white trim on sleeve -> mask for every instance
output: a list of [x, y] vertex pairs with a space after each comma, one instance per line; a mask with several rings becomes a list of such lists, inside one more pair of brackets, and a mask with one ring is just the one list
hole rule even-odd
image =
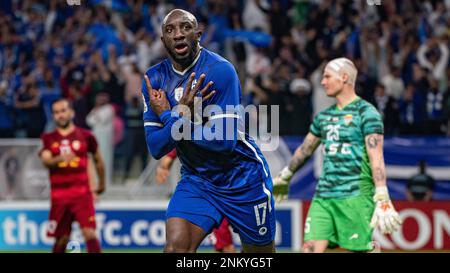
[[165, 126], [161, 123], [155, 122], [144, 122], [144, 126], [152, 126], [163, 127]]

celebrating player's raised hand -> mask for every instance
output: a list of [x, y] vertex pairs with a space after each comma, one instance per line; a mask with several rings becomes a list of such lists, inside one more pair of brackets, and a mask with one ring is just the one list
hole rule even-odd
[[[203, 89], [199, 90], [206, 76], [205, 74], [201, 74], [197, 83], [196, 83], [192, 89], [192, 85], [195, 77], [195, 73], [191, 73], [187, 83], [186, 87], [180, 100], [178, 105], [184, 105], [188, 107], [184, 109], [181, 106], [180, 110], [180, 115], [185, 116], [194, 112], [195, 100], [194, 100], [197, 94], [200, 93], [202, 97], [201, 103], [202, 102], [208, 99], [216, 93], [215, 89], [207, 94], [208, 91], [213, 84], [212, 80], [206, 84]], [[187, 109], [189, 109], [190, 113], [186, 113]], [[201, 101], [196, 101], [199, 102]]]
[[150, 106], [155, 113], [159, 116], [160, 115], [165, 111], [171, 109], [170, 106], [168, 99], [167, 99], [165, 91], [161, 90], [162, 89], [157, 90], [152, 88], [150, 81], [147, 75], [144, 76], [145, 79], [147, 90], [149, 97], [149, 102]]
[[390, 234], [399, 229], [402, 223], [402, 221], [394, 207], [389, 197], [387, 187], [377, 187], [376, 192], [374, 196], [374, 200], [376, 203], [376, 207], [370, 223], [371, 227], [374, 228], [378, 226], [383, 234]]
[[293, 175], [293, 174], [292, 170], [291, 172], [288, 167], [286, 167], [274, 178], [273, 183], [273, 193], [275, 197], [276, 202], [278, 203], [282, 201], [287, 199], [289, 190], [289, 187], [290, 181]]

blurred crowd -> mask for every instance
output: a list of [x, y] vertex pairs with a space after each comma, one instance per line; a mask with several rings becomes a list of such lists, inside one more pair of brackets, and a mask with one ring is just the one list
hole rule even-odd
[[[272, 1], [268, 0], [189, 0], [183, 1], [107, 0], [80, 0], [81, 6], [69, 6], [67, 1], [3, 0], [0, 4], [0, 138], [38, 138], [43, 131], [52, 129], [50, 103], [61, 95], [72, 101], [76, 111], [75, 123], [79, 126], [91, 128], [101, 141], [104, 153], [112, 153], [108, 158], [121, 158], [125, 177], [130, 169], [133, 158], [138, 155], [144, 168], [147, 158], [142, 118], [141, 86], [142, 74], [151, 66], [166, 57], [164, 48], [160, 40], [162, 19], [171, 8], [178, 7], [191, 11], [196, 16], [203, 31], [202, 46], [223, 55], [234, 63], [243, 85], [243, 103], [258, 105], [280, 105], [280, 135], [306, 135], [314, 114], [331, 104], [320, 84], [322, 71], [327, 61], [333, 58], [345, 56], [353, 60], [359, 71], [356, 89], [359, 95], [377, 107], [384, 118], [386, 135], [450, 135], [450, 88], [449, 75], [450, 1], [382, 0], [380, 5], [369, 5], [367, 1], [325, 0]], [[258, 33], [270, 34], [270, 41], [266, 42], [256, 39]]]

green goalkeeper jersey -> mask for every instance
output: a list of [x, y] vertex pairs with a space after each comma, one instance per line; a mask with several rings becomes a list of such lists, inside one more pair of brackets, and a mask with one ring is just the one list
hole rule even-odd
[[366, 101], [359, 97], [342, 109], [334, 105], [319, 113], [315, 118], [310, 128], [310, 132], [321, 139], [323, 156], [323, 163], [322, 172], [316, 188], [315, 197], [322, 198], [345, 198], [362, 194], [373, 195], [374, 187], [369, 160], [365, 146], [365, 136], [372, 134], [383, 134], [383, 123], [380, 115], [376, 108]]

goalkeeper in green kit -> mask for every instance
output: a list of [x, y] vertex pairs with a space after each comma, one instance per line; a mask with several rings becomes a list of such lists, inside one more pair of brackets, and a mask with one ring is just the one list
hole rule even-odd
[[303, 252], [323, 252], [328, 248], [340, 247], [350, 251], [361, 252], [370, 252], [375, 250], [372, 240], [373, 229], [378, 226], [383, 233], [388, 234], [398, 229], [402, 223], [390, 200], [386, 183], [385, 167], [383, 155], [383, 123], [380, 115], [373, 106], [356, 95], [355, 88], [357, 69], [351, 61], [345, 58], [338, 58], [329, 62], [324, 70], [322, 82], [328, 96], [336, 98], [336, 104], [321, 112], [316, 116], [302, 145], [297, 149], [288, 166], [283, 169], [274, 180], [274, 195], [278, 202], [287, 198], [290, 179], [296, 171], [301, 168], [321, 143], [323, 144], [323, 169], [305, 222]]

